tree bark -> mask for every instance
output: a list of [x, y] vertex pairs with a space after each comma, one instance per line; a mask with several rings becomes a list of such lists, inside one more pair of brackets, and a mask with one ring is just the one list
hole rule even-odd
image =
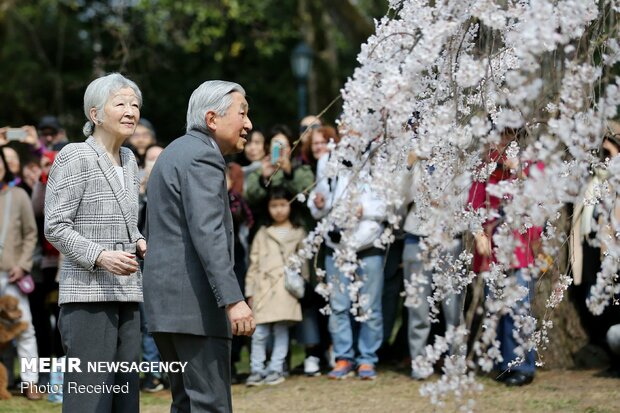
[[352, 44], [361, 44], [365, 42], [370, 35], [374, 33], [374, 26], [371, 20], [366, 17], [359, 9], [348, 0], [341, 0], [337, 1], [329, 0], [320, 0], [321, 7], [326, 10], [334, 24], [348, 39]]
[[[304, 39], [310, 46], [314, 53], [313, 67], [309, 78], [309, 114], [318, 114], [330, 104], [334, 98], [338, 96], [342, 86], [340, 76], [338, 72], [338, 54], [332, 28], [341, 32], [350, 43], [361, 45], [374, 31], [374, 26], [361, 10], [348, 0], [299, 0], [299, 13], [302, 23], [302, 31]], [[332, 123], [340, 114], [340, 105], [327, 113], [323, 120]]]
[[[546, 349], [541, 349], [540, 354], [547, 369], [562, 368], [600, 368], [608, 365], [609, 357], [604, 348], [597, 344], [595, 339], [589, 336], [588, 331], [595, 332], [603, 328], [600, 317], [595, 317], [590, 313], [585, 304], [585, 298], [588, 286], [576, 286], [572, 285], [565, 294], [564, 300], [551, 314], [549, 318], [553, 323], [553, 327], [549, 332], [549, 343]], [[533, 309], [535, 314], [540, 317], [544, 314], [547, 299], [550, 295], [559, 274], [570, 274], [570, 259], [568, 243], [565, 243], [557, 260], [558, 264], [548, 276], [542, 276], [537, 285]], [[562, 210], [562, 215], [557, 224], [558, 230], [566, 235], [567, 240], [571, 229], [572, 208], [568, 206]], [[583, 271], [597, 271], [592, 268], [584, 268]]]
[[[570, 296], [571, 289], [565, 292], [563, 301], [549, 314], [549, 318], [553, 323], [553, 328], [548, 331], [549, 341], [545, 349], [539, 349], [539, 358], [543, 360], [545, 368], [573, 368], [584, 363], [578, 360], [578, 354], [589, 342], [588, 336], [582, 325], [578, 304]], [[546, 309], [546, 303], [554, 288], [560, 274], [566, 274], [570, 269], [568, 243], [565, 243], [551, 270], [541, 276], [536, 285], [535, 296], [533, 306], [534, 313], [539, 319], [544, 316]], [[561, 218], [557, 222], [558, 229], [568, 237], [570, 231], [571, 221], [569, 211], [564, 207]], [[586, 360], [591, 366], [594, 360]]]

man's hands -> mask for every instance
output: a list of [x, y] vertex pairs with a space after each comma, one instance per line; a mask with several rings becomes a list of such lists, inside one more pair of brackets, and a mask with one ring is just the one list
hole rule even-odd
[[147, 244], [145, 240], [143, 239], [141, 239], [137, 241], [136, 246], [138, 256], [143, 259], [145, 258], [147, 251]]
[[128, 276], [138, 271], [139, 267], [134, 255], [123, 251], [102, 251], [99, 255], [96, 261], [96, 265], [103, 268], [113, 274]]
[[251, 336], [255, 330], [256, 326], [252, 311], [245, 301], [240, 301], [236, 303], [226, 306], [226, 312], [232, 328], [232, 335], [240, 335]]

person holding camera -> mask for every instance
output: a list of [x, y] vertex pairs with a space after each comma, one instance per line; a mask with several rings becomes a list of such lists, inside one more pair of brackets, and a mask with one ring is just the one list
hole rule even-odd
[[[271, 186], [281, 186], [293, 195], [305, 192], [312, 184], [315, 178], [309, 165], [302, 165], [290, 157], [292, 152], [291, 145], [292, 140], [290, 131], [285, 125], [277, 125], [272, 128], [271, 133], [267, 142], [269, 146], [269, 155], [263, 158], [261, 167], [248, 176], [245, 192], [245, 197], [251, 208], [256, 222], [250, 233], [249, 241], [250, 243], [259, 227], [268, 223], [269, 217], [267, 206], [268, 191]], [[312, 230], [315, 223], [305, 205], [295, 202], [290, 207], [299, 209], [299, 215], [302, 225], [306, 231]]]
[[37, 129], [29, 125], [25, 125], [18, 128], [14, 128], [7, 126], [0, 128], [0, 145], [5, 145], [11, 142], [19, 142], [31, 146], [34, 151], [40, 151], [42, 146], [38, 138]]
[[12, 184], [25, 190], [28, 195], [32, 196], [32, 190], [36, 181], [40, 178], [41, 170], [39, 165], [42, 154], [45, 153], [45, 149], [39, 140], [36, 128], [32, 126], [26, 125], [18, 128], [4, 127], [0, 129], [0, 144], [4, 145], [2, 149], [9, 168], [13, 176], [13, 180]]

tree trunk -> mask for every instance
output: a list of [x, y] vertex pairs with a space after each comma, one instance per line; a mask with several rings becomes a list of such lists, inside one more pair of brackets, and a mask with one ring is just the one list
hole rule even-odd
[[[353, 4], [348, 0], [299, 0], [299, 13], [302, 23], [302, 31], [304, 39], [310, 46], [314, 53], [313, 65], [309, 80], [309, 114], [318, 114], [328, 106], [339, 94], [342, 86], [338, 70], [338, 52], [336, 46], [337, 42], [334, 38], [334, 29], [341, 32], [351, 44], [363, 44], [374, 31], [374, 27], [371, 21]], [[339, 116], [341, 105], [337, 105], [323, 116], [325, 121], [332, 122]]]
[[[539, 350], [539, 355], [545, 364], [545, 368], [573, 368], [577, 367], [586, 368], [603, 367], [607, 365], [609, 357], [603, 348], [592, 343], [585, 326], [595, 320], [585, 305], [585, 294], [579, 290], [584, 288], [571, 285], [568, 290], [561, 304], [551, 313], [549, 318], [553, 323], [553, 327], [549, 332], [549, 342], [546, 349]], [[537, 285], [534, 303], [534, 313], [541, 318], [545, 313], [546, 302], [552, 291], [559, 274], [570, 274], [570, 265], [568, 241], [563, 246], [552, 271], [540, 279]], [[558, 231], [564, 233], [568, 240], [571, 228], [572, 207], [565, 207], [562, 211], [562, 215], [557, 224]]]
[[[565, 292], [563, 301], [553, 310], [547, 309], [546, 305], [551, 293], [555, 287], [560, 274], [566, 274], [569, 268], [568, 244], [564, 243], [558, 257], [554, 259], [553, 267], [537, 280], [532, 308], [533, 314], [539, 321], [539, 329], [543, 318], [552, 321], [553, 327], [547, 330], [549, 342], [540, 344], [536, 360], [542, 360], [545, 369], [564, 369], [578, 367], [599, 367], [606, 362], [606, 357], [602, 349], [589, 345], [590, 340], [582, 322], [582, 317], [584, 305], [578, 302], [572, 288]], [[469, 340], [470, 348], [473, 343], [481, 334], [484, 299], [484, 284], [479, 276], [468, 290], [465, 311], [465, 322], [471, 332]], [[565, 232], [567, 239], [570, 229], [570, 223], [569, 214], [565, 207], [561, 218], [557, 221], [558, 232]], [[474, 245], [473, 240], [468, 237], [466, 241], [466, 247], [469, 251], [473, 251]], [[475, 358], [475, 354], [469, 354], [470, 359]]]
[[[537, 359], [542, 359], [545, 369], [584, 367], [590, 367], [598, 364], [596, 358], [582, 356], [584, 349], [589, 344], [589, 339], [582, 325], [577, 305], [570, 297], [570, 294], [565, 294], [564, 300], [551, 314], [550, 319], [553, 323], [553, 328], [548, 331], [549, 342], [544, 349], [539, 349]], [[544, 314], [546, 302], [552, 291], [555, 280], [552, 281], [552, 277], [544, 277], [537, 283], [534, 303], [534, 314], [539, 317]]]
[[339, 28], [351, 43], [356, 44], [361, 44], [365, 42], [370, 35], [374, 33], [374, 27], [371, 20], [366, 17], [357, 7], [347, 0], [334, 1], [332, 0], [322, 0], [319, 2], [321, 8], [327, 11], [335, 27]]
[[[589, 342], [589, 338], [582, 324], [580, 313], [583, 308], [572, 295], [573, 288], [569, 288], [565, 294], [562, 302], [547, 316], [553, 323], [553, 328], [548, 331], [549, 341], [545, 349], [539, 349], [538, 358], [543, 360], [545, 368], [568, 368], [590, 366], [596, 364], [596, 360], [591, 360], [587, 357], [580, 360], [580, 355]], [[535, 296], [533, 307], [534, 314], [540, 319], [545, 315], [547, 301], [553, 290], [560, 274], [567, 274], [570, 270], [570, 265], [568, 243], [564, 243], [556, 260], [551, 270], [541, 276], [536, 285]], [[558, 231], [565, 234], [568, 240], [571, 227], [571, 212], [565, 207], [557, 223]]]

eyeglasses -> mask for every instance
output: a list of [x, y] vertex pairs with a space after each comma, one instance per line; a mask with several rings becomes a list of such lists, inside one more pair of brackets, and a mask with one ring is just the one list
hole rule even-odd
[[309, 128], [313, 130], [319, 129], [322, 126], [316, 123], [312, 123], [314, 124], [306, 125], [301, 125], [300, 128], [300, 134], [303, 134]]

